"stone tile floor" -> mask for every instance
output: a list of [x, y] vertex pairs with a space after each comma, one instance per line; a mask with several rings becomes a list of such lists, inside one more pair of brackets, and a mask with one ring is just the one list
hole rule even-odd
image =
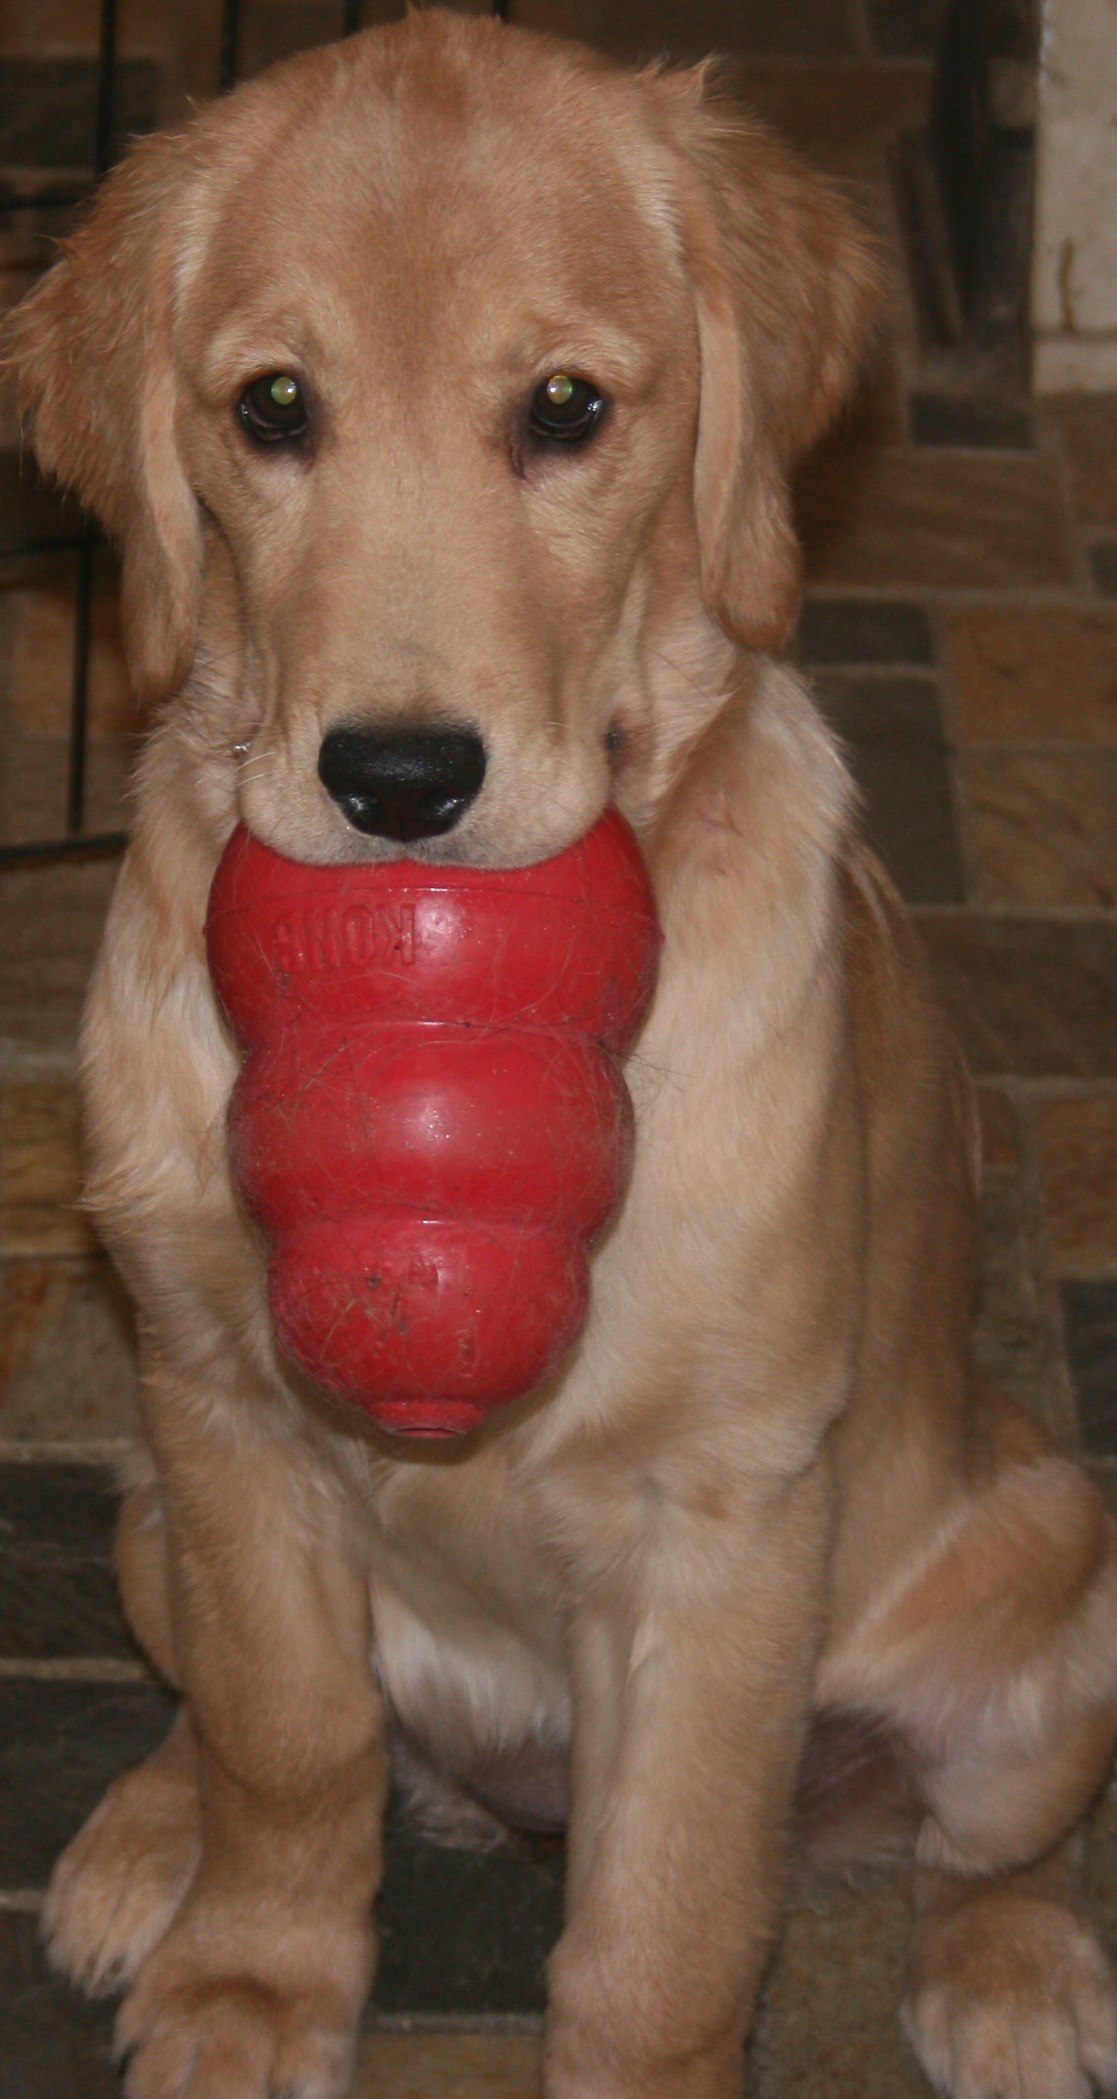
[[[854, 193], [895, 261], [896, 305], [858, 408], [804, 476], [801, 506], [811, 582], [798, 645], [861, 781], [866, 823], [917, 914], [979, 1081], [985, 1140], [985, 1274], [976, 1346], [989, 1370], [1084, 1452], [1117, 1510], [1117, 400], [1072, 400], [974, 410], [922, 391], [886, 173], [889, 142], [927, 109], [935, 0], [842, 0], [606, 6], [591, 0], [520, 0], [517, 18], [584, 35], [626, 55], [666, 48], [685, 58], [717, 45], [740, 56], [749, 99]], [[108, 1567], [113, 1459], [133, 1420], [134, 1374], [127, 1308], [75, 1204], [79, 1181], [73, 1045], [83, 986], [112, 882], [112, 863], [26, 869], [0, 877], [0, 2049], [0, 2099], [110, 2099], [109, 2012], [85, 2006], [44, 1970], [33, 1915], [51, 1861], [113, 1773], [141, 1755], [167, 1725], [167, 1698], [145, 1676], [119, 1620]], [[394, 1822], [383, 1912], [386, 1955], [357, 2084], [364, 2099], [531, 2099], [544, 1959], [559, 1919], [561, 1850], [542, 1840], [484, 1856], [436, 1850]], [[905, 2053], [893, 2016], [903, 1971], [904, 1891], [891, 1885], [796, 1912], [775, 1962], [747, 2072], [753, 2099], [915, 2099], [927, 2089]], [[69, 647], [69, 576], [58, 558], [0, 568], [0, 727], [7, 756], [0, 819], [4, 837], [42, 836], [58, 826]], [[94, 817], [115, 823], [134, 734], [107, 571], [94, 618]], [[25, 3], [20, 19], [49, 21], [50, 71], [32, 151], [36, 166], [83, 152], [75, 98], [89, 93], [89, 8]], [[51, 498], [15, 478], [13, 453], [0, 457], [0, 523], [6, 538], [67, 528]], [[1100, 1813], [1093, 1871], [1099, 1912], [1117, 1941], [1117, 1823], [1108, 1804]], [[331, 25], [311, 6], [257, 10], [257, 55]], [[5, 297], [17, 295], [44, 246], [34, 231], [0, 250]], [[5, 30], [0, 53], [19, 66], [36, 48]], [[0, 164], [24, 149], [0, 130]]]

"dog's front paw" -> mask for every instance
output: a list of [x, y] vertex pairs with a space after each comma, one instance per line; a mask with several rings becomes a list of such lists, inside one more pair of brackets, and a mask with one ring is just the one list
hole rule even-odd
[[925, 1920], [916, 1937], [912, 1991], [903, 2011], [904, 2025], [921, 2064], [936, 2090], [952, 2099], [1090, 2099], [1091, 2092], [1117, 2090], [1117, 1990], [1112, 1969], [1088, 1925], [1064, 1903], [992, 1887], [949, 1915]]
[[191, 1749], [180, 1724], [170, 1738], [145, 1764], [116, 1781], [56, 1865], [44, 1907], [42, 1925], [50, 1960], [77, 1984], [95, 1995], [123, 1987], [166, 1933], [190, 1886], [200, 1853], [199, 1807]]
[[300, 1930], [263, 1903], [253, 1917], [231, 1917], [211, 1903], [188, 1903], [178, 1922], [143, 1967], [117, 2018], [116, 2054], [123, 2067], [126, 2099], [344, 2099], [352, 2079], [358, 2021], [371, 1977], [371, 1937], [322, 1927], [310, 1946]]

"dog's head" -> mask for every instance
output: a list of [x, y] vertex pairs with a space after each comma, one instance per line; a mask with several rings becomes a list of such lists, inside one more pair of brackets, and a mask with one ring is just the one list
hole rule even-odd
[[86, 224], [14, 320], [13, 340], [27, 422], [43, 466], [82, 495], [122, 545], [126, 637], [137, 686], [155, 696], [189, 688], [236, 773], [239, 811], [277, 849], [316, 861], [408, 851], [434, 857], [512, 863], [557, 851], [590, 825], [615, 787], [638, 806], [720, 700], [737, 649], [779, 646], [793, 625], [799, 586], [787, 475], [843, 398], [870, 309], [873, 269], [866, 244], [839, 203], [762, 132], [726, 110], [704, 72], [627, 74], [581, 50], [479, 20], [434, 11], [289, 62], [170, 135], [144, 142], [106, 183]]

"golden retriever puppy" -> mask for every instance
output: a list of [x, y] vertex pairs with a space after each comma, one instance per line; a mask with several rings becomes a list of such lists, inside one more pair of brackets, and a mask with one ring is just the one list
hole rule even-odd
[[[118, 1568], [133, 1627], [183, 1702], [169, 1742], [112, 1791], [56, 1869], [45, 1920], [55, 1958], [86, 1986], [125, 1988], [117, 2031], [130, 2099], [341, 2099], [374, 1963], [373, 1919], [390, 1735], [440, 1810], [569, 1824], [569, 1919], [551, 1964], [544, 2076], [548, 2099], [730, 2099], [780, 1904], [795, 1779], [814, 1720], [868, 1727], [906, 1779], [918, 1880], [907, 2029], [933, 2083], [956, 2099], [1073, 2099], [1117, 2077], [1114, 1983], [1074, 1896], [1074, 1833], [1105, 1775], [1117, 1718], [1117, 1563], [1108, 1523], [1087, 1480], [970, 1369], [976, 1143], [969, 1085], [900, 906], [857, 834], [847, 771], [799, 678], [772, 658], [793, 624], [799, 582], [787, 474], [844, 396], [873, 301], [873, 262], [841, 205], [695, 72], [630, 74], [572, 46], [435, 12], [300, 57], [134, 152], [14, 324], [26, 415], [43, 466], [80, 492], [122, 544], [126, 635], [138, 685], [162, 703], [136, 778], [135, 822], [89, 1004], [84, 1043], [94, 1208], [139, 1306], [146, 1438], [122, 1517]], [[365, 755], [452, 730], [471, 757], [450, 821], [406, 846], [428, 863], [523, 864], [565, 848], [615, 799], [639, 832], [666, 932], [659, 989], [628, 1071], [638, 1116], [634, 1178], [595, 1254], [590, 1322], [560, 1375], [453, 1448], [399, 1444], [314, 1394], [277, 1353], [267, 1318], [263, 1250], [233, 1191], [223, 1127], [238, 1059], [208, 983], [202, 932], [209, 882], [234, 823], [308, 862], [381, 858], [403, 848], [323, 761], [343, 730]]]

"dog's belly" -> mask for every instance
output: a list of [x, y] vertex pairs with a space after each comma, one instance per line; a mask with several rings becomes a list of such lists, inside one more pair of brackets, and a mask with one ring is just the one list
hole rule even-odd
[[525, 1830], [558, 1831], [568, 1818], [570, 1706], [559, 1627], [544, 1620], [531, 1639], [521, 1627], [486, 1611], [462, 1591], [402, 1595], [396, 1585], [376, 1582], [373, 1599], [376, 1668], [392, 1716], [418, 1757], [503, 1821]]
[[570, 1804], [570, 1775], [568, 1754], [543, 1743], [529, 1742], [460, 1777], [460, 1782], [471, 1797], [502, 1821], [521, 1831], [548, 1834], [562, 1833], [568, 1825]]

